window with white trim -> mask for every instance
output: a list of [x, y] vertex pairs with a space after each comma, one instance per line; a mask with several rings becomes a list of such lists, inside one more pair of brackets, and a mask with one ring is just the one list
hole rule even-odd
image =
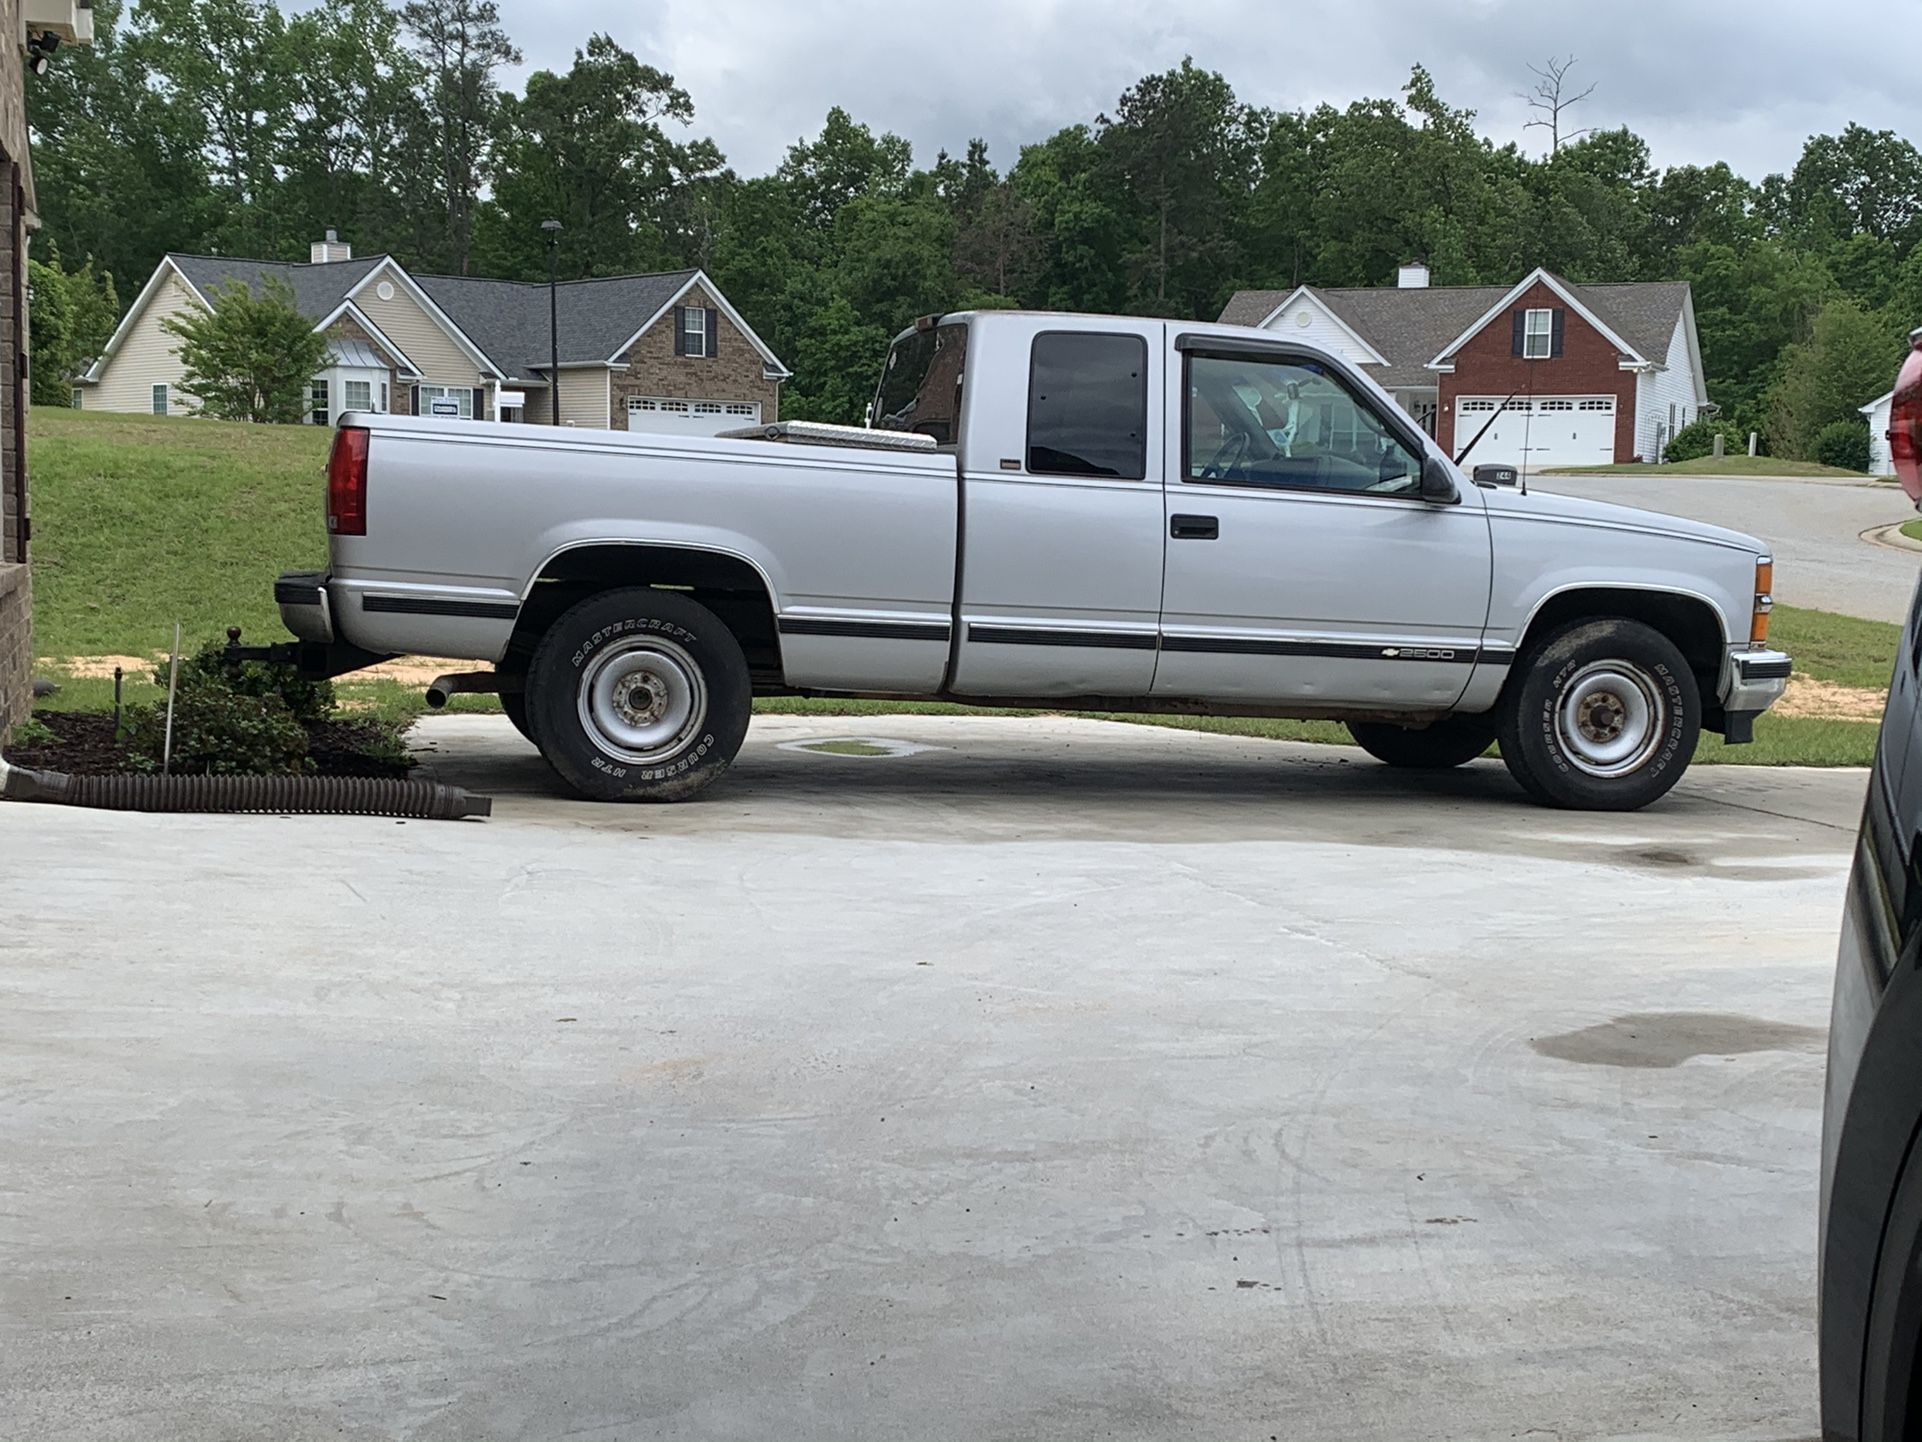
[[1578, 403], [1578, 407], [1581, 411], [1596, 412], [1614, 412], [1614, 400], [1610, 398], [1596, 398], [1594, 399], [1584, 399]]
[[1525, 314], [1523, 356], [1530, 359], [1549, 358], [1552, 351], [1553, 309], [1528, 309]]
[[1543, 412], [1566, 412], [1576, 410], [1575, 401], [1567, 399], [1546, 399], [1538, 402], [1538, 408]]
[[720, 403], [706, 402], [695, 403], [693, 408], [695, 414], [712, 415], [724, 414], [724, 408]]
[[728, 403], [725, 408], [728, 415], [754, 416], [758, 414], [758, 405], [746, 403]]
[[151, 389], [151, 408], [153, 414], [163, 416], [169, 414], [169, 388], [166, 383], [154, 384]]
[[1495, 409], [1497, 403], [1491, 399], [1467, 399], [1458, 402], [1458, 409], [1463, 412], [1489, 412]]
[[704, 358], [708, 355], [707, 314], [705, 308], [689, 306], [684, 311], [685, 356], [696, 358]]
[[366, 411], [372, 408], [372, 382], [367, 380], [347, 380], [343, 383], [344, 401], [343, 409]]
[[313, 378], [310, 383], [309, 401], [310, 405], [310, 419], [313, 424], [324, 426], [329, 425], [329, 393], [328, 380], [324, 376]]
[[78, 410], [83, 408], [83, 387], [74, 386], [71, 393], [71, 408]]

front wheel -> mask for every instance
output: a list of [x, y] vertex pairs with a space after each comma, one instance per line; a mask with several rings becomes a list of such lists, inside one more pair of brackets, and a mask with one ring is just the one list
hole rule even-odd
[[1514, 778], [1538, 803], [1570, 809], [1629, 811], [1645, 807], [1672, 789], [1691, 761], [1700, 735], [1701, 709], [1698, 684], [1684, 657], [1671, 641], [1647, 625], [1623, 618], [1573, 623], [1522, 657], [1499, 711], [1501, 756]]
[[561, 616], [541, 639], [527, 676], [525, 702], [529, 729], [550, 765], [571, 788], [589, 799], [612, 801], [675, 801], [694, 796], [726, 771], [744, 740], [751, 708], [751, 680], [737, 639], [710, 611], [685, 596], [665, 591], [636, 588], [603, 593], [581, 602]]
[[1388, 765], [1408, 769], [1445, 769], [1459, 766], [1483, 754], [1494, 739], [1494, 726], [1484, 716], [1449, 716], [1418, 730], [1384, 723], [1349, 722], [1348, 729], [1359, 746]]

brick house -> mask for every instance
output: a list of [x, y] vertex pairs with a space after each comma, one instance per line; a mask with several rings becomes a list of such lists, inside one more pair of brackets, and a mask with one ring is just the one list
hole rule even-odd
[[1423, 264], [1402, 266], [1396, 287], [1238, 292], [1220, 319], [1295, 337], [1341, 354], [1373, 377], [1451, 453], [1459, 453], [1479, 432], [1469, 463], [1503, 462], [1528, 469], [1657, 459], [1674, 431], [1698, 418], [1707, 402], [1690, 288], [1682, 281], [1576, 285], [1539, 268], [1513, 286], [1431, 287]]
[[26, 268], [28, 234], [38, 226], [25, 111], [26, 71], [45, 72], [60, 44], [88, 44], [92, 38], [91, 0], [0, 0], [0, 31], [9, 41], [0, 47], [0, 745], [30, 712], [32, 644], [29, 558], [31, 534], [25, 430], [27, 410], [27, 318]]
[[214, 306], [221, 287], [236, 280], [258, 291], [276, 279], [290, 289], [296, 306], [331, 342], [328, 364], [311, 382], [309, 421], [329, 425], [342, 411], [357, 410], [700, 434], [778, 419], [780, 384], [790, 373], [706, 275], [698, 270], [565, 281], [554, 292], [559, 350], [558, 385], [550, 375], [550, 296], [547, 284], [410, 273], [389, 255], [358, 258], [330, 231], [305, 264], [168, 254], [136, 297], [99, 359], [74, 390], [81, 408], [190, 415], [197, 403], [184, 389], [177, 340], [161, 323], [189, 308]]

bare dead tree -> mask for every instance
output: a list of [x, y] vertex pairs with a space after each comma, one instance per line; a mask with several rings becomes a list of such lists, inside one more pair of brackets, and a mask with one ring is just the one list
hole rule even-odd
[[1550, 155], [1554, 154], [1562, 144], [1574, 141], [1589, 133], [1589, 128], [1566, 132], [1562, 128], [1564, 111], [1589, 97], [1597, 87], [1593, 84], [1578, 93], [1567, 94], [1569, 73], [1578, 61], [1572, 53], [1565, 62], [1551, 56], [1545, 68], [1529, 65], [1529, 69], [1539, 80], [1530, 92], [1518, 92], [1517, 96], [1539, 115], [1524, 123], [1524, 128], [1547, 128], [1550, 132]]

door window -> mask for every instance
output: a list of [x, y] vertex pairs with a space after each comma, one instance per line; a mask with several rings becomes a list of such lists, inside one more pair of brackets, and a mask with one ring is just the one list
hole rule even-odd
[[1030, 473], [1108, 477], [1137, 480], [1145, 478], [1147, 402], [1145, 339], [1135, 335], [1055, 332], [1037, 336], [1032, 347], [1027, 436], [1027, 468]]
[[1386, 495], [1413, 495], [1419, 493], [1420, 458], [1376, 410], [1324, 365], [1311, 360], [1195, 355], [1189, 358], [1184, 474], [1188, 481]]

